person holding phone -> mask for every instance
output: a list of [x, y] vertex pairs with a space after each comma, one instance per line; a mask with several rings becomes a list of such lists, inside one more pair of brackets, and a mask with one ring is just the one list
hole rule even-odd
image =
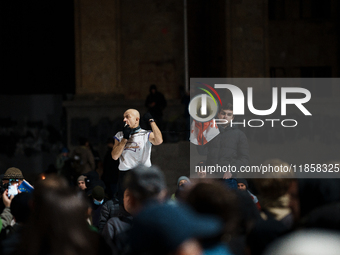
[[[24, 177], [21, 170], [15, 167], [11, 167], [6, 170], [2, 179], [1, 192], [1, 196], [6, 191], [7, 196], [9, 197], [13, 195], [17, 194], [17, 188], [20, 186], [24, 179]], [[6, 206], [4, 199], [3, 201], [0, 205], [0, 211], [4, 210]], [[10, 192], [8, 191], [11, 190]]]
[[2, 199], [4, 207], [1, 214], [0, 213], [0, 218], [1, 224], [0, 231], [10, 225], [13, 219], [13, 215], [11, 213], [10, 206], [12, 201], [14, 197], [13, 195], [8, 196], [8, 189], [7, 189], [3, 192], [2, 197]]

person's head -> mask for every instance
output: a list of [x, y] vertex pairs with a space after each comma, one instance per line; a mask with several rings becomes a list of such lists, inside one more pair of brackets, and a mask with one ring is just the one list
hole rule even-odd
[[149, 89], [149, 90], [151, 94], [155, 94], [157, 90], [156, 85], [154, 84], [152, 84]]
[[143, 165], [140, 165], [135, 168], [129, 171], [126, 175], [124, 181], [124, 186], [127, 190], [130, 198], [131, 208], [133, 214], [138, 212], [147, 202], [151, 200], [155, 200], [160, 202], [164, 200], [166, 195], [166, 184], [164, 175], [156, 166], [147, 167]]
[[334, 255], [338, 254], [340, 249], [340, 245], [339, 241], [340, 235], [338, 231], [332, 231], [321, 229], [313, 229], [309, 230], [298, 230], [282, 236], [272, 243], [267, 246], [265, 252], [260, 254], [267, 255], [289, 255], [294, 254], [294, 255], [317, 254], [323, 254]]
[[67, 157], [69, 155], [69, 151], [68, 148], [64, 147], [63, 147], [61, 151], [61, 153], [63, 157]]
[[135, 109], [129, 109], [124, 113], [123, 117], [124, 117], [123, 121], [132, 128], [137, 128], [139, 125], [140, 117], [140, 113]]
[[203, 182], [199, 183], [192, 188], [189, 192], [186, 198], [186, 202], [199, 213], [210, 215], [214, 215], [219, 217], [224, 220], [225, 225], [225, 229], [226, 233], [230, 234], [236, 231], [236, 227], [239, 219], [238, 214], [238, 203], [236, 195], [234, 191], [228, 189], [220, 182], [215, 181], [210, 183]]
[[21, 170], [15, 167], [10, 167], [12, 168], [8, 168], [5, 173], [2, 180], [3, 184], [5, 184], [11, 182], [11, 184], [16, 183], [19, 185], [21, 184], [24, 178], [23, 174], [22, 174]]
[[94, 204], [99, 205], [103, 204], [105, 195], [105, 191], [104, 191], [103, 187], [99, 186], [95, 186], [93, 189], [91, 194]]
[[217, 115], [217, 118], [220, 119], [224, 119], [228, 121], [228, 123], [221, 126], [229, 126], [231, 121], [234, 119], [233, 111], [233, 107], [232, 104], [228, 103], [228, 104], [222, 106], [222, 107], [219, 111]]
[[85, 194], [69, 187], [64, 188], [51, 187], [41, 185], [38, 193], [33, 192], [35, 204], [28, 225], [27, 230], [24, 229], [21, 246], [18, 250], [25, 248], [25, 254], [39, 254], [43, 253], [50, 254], [96, 254], [96, 248], [98, 244], [98, 240], [94, 233], [89, 229], [87, 221], [88, 202], [85, 197]]
[[[254, 179], [253, 182], [258, 193], [261, 203], [261, 207], [265, 208], [268, 207], [288, 207], [288, 204], [286, 205], [283, 204], [282, 196], [286, 195], [290, 186], [292, 179], [287, 177], [294, 177], [289, 173], [280, 172], [276, 173], [273, 173], [267, 176], [272, 178], [264, 178]], [[289, 164], [285, 162], [278, 159], [272, 159], [270, 160], [266, 160], [262, 165], [268, 165], [272, 167], [279, 167], [283, 166], [289, 168]]]
[[239, 190], [247, 190], [248, 188], [248, 184], [247, 180], [242, 178], [238, 178], [237, 181], [237, 185]]
[[288, 207], [288, 203], [287, 202], [286, 206], [282, 198], [286, 194], [288, 199], [288, 190], [291, 184], [292, 180], [293, 179], [277, 178], [262, 178], [260, 179], [254, 179], [253, 181], [258, 194], [261, 201], [261, 207], [265, 208], [268, 207]]
[[55, 174], [47, 174], [44, 179], [40, 179], [35, 183], [34, 188], [34, 195], [32, 198], [33, 203], [33, 207], [35, 207], [35, 204], [40, 200], [40, 196], [42, 196], [46, 191], [47, 190], [61, 190], [68, 189], [69, 185], [65, 177], [59, 176]]
[[202, 254], [202, 247], [197, 239], [209, 239], [220, 235], [223, 230], [223, 223], [216, 217], [199, 214], [186, 205], [176, 206], [165, 203], [163, 204], [156, 204], [150, 205], [143, 209], [134, 219], [134, 223], [129, 237], [131, 250], [131, 254], [168, 254], [175, 255], [180, 254], [185, 255]]
[[131, 192], [130, 193], [129, 189], [127, 189], [124, 191], [123, 198], [123, 206], [126, 212], [130, 213], [131, 215], [133, 212], [133, 205], [131, 204], [132, 198], [133, 200]]
[[177, 183], [177, 187], [183, 186], [182, 185], [187, 183], [191, 183], [190, 179], [189, 178], [185, 176], [182, 176], [178, 178]]
[[86, 185], [85, 179], [87, 178], [86, 176], [82, 175], [78, 177], [77, 182], [78, 187], [82, 190], [85, 190], [87, 188]]

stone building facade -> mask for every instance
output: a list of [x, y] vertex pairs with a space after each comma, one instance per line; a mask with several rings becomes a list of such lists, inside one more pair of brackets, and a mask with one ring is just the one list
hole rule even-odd
[[[185, 45], [188, 50], [188, 77], [235, 77], [239, 78], [256, 77], [339, 77], [339, 23], [337, 17], [339, 5], [336, 0], [220, 0], [213, 1], [199, 0], [145, 0], [141, 1], [131, 0], [100, 0], [96, 1], [84, 0], [75, 0], [76, 98], [71, 101], [65, 101], [64, 105], [67, 111], [69, 146], [73, 146], [76, 140], [70, 138], [78, 134], [81, 123], [88, 123], [84, 133], [90, 134], [93, 127], [106, 121], [108, 129], [114, 120], [121, 120], [124, 109], [133, 107], [145, 113], [144, 102], [151, 84], [155, 84], [169, 102], [164, 116], [169, 123], [175, 122], [182, 117], [184, 107], [180, 101], [186, 81], [185, 56]], [[328, 107], [334, 109], [339, 106], [337, 102], [340, 94], [340, 87], [326, 84], [323, 88], [309, 87], [313, 95], [320, 98], [316, 105], [311, 106], [315, 114], [323, 114], [325, 103], [333, 105]], [[339, 116], [338, 112], [333, 110], [332, 116]], [[185, 16], [188, 22], [185, 30]], [[185, 32], [188, 39], [186, 44], [185, 39]]]

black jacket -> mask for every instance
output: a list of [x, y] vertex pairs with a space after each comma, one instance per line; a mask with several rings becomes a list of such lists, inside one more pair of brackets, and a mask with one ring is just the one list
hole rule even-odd
[[119, 203], [112, 202], [114, 201], [112, 200], [108, 200], [103, 206], [101, 209], [99, 222], [98, 227], [99, 234], [100, 232], [101, 234], [104, 228], [104, 227], [110, 218], [117, 216], [119, 216], [120, 209], [119, 207]]
[[126, 232], [127, 231], [131, 228], [133, 219], [131, 215], [127, 212], [125, 210], [122, 205], [120, 205], [118, 215], [109, 219], [102, 232], [102, 235], [108, 243], [110, 243], [115, 249], [122, 250], [124, 245], [123, 243], [125, 242], [124, 236]]
[[[198, 146], [198, 150], [200, 154], [208, 155], [207, 156], [206, 166], [216, 166], [217, 163], [221, 167], [230, 165], [231, 166], [236, 166], [237, 170], [239, 170], [241, 166], [246, 166], [249, 162], [249, 147], [247, 139], [244, 133], [236, 127], [231, 127], [229, 126], [225, 128], [220, 127], [220, 134], [215, 137], [204, 146]], [[220, 175], [223, 176], [223, 173]]]

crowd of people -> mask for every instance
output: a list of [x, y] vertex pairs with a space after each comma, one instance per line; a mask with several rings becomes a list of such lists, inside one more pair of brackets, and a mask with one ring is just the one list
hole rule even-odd
[[[262, 179], [245, 179], [226, 174], [209, 179], [204, 171], [198, 172], [197, 177], [179, 176], [175, 193], [171, 194], [162, 170], [151, 164], [151, 146], [163, 144], [162, 135], [153, 116], [149, 113], [143, 116], [145, 122], [150, 125], [151, 131], [143, 130], [139, 125], [141, 117], [136, 109], [129, 109], [123, 113], [125, 127], [108, 141], [108, 151], [103, 162], [98, 162], [92, 152], [87, 140], [82, 138], [79, 146], [71, 152], [63, 150], [56, 162], [56, 172], [48, 174], [30, 184], [20, 169], [13, 167], [6, 170], [1, 179], [0, 250], [1, 254], [32, 254], [51, 255], [56, 254], [79, 255], [93, 254], [123, 255], [142, 254], [158, 255], [162, 254], [205, 255], [338, 254], [340, 249], [339, 239], [340, 223], [340, 179], [298, 179], [289, 173]], [[243, 151], [240, 155], [245, 163], [248, 159], [248, 147], [242, 133], [237, 133], [240, 139], [235, 139], [235, 144], [243, 144]], [[212, 151], [225, 149], [221, 144], [214, 142], [206, 146], [208, 158]], [[239, 131], [232, 130], [226, 125], [219, 130], [221, 138]], [[278, 159], [265, 161], [275, 167], [288, 164]], [[232, 109], [222, 109], [221, 113], [228, 117]], [[229, 164], [240, 164], [236, 159], [228, 159]], [[198, 165], [202, 170], [206, 162], [201, 161]], [[220, 153], [218, 160], [224, 160], [224, 154]], [[236, 150], [231, 155], [236, 158]], [[226, 148], [231, 152], [232, 148]]]
[[[299, 179], [289, 178], [255, 179], [236, 179], [237, 187], [231, 185], [222, 179], [192, 178], [180, 176], [177, 181], [177, 188], [175, 194], [169, 194], [167, 184], [162, 171], [154, 166], [139, 165], [126, 173], [123, 182], [123, 198], [121, 202], [110, 198], [100, 182], [89, 183], [85, 174], [78, 177], [78, 186], [71, 186], [64, 176], [51, 174], [36, 182], [32, 191], [9, 196], [9, 185], [17, 184], [19, 188], [24, 180], [23, 172], [14, 167], [8, 169], [2, 179], [2, 194], [1, 233], [1, 254], [191, 254], [232, 254], [236, 255], [263, 254], [309, 254], [311, 244], [303, 239], [307, 237], [318, 240], [313, 246], [315, 250], [325, 254], [337, 254], [340, 246], [336, 240], [340, 226], [339, 214], [340, 206], [340, 181], [336, 179]], [[302, 240], [297, 243], [294, 237]], [[285, 162], [275, 160], [276, 164]]]

